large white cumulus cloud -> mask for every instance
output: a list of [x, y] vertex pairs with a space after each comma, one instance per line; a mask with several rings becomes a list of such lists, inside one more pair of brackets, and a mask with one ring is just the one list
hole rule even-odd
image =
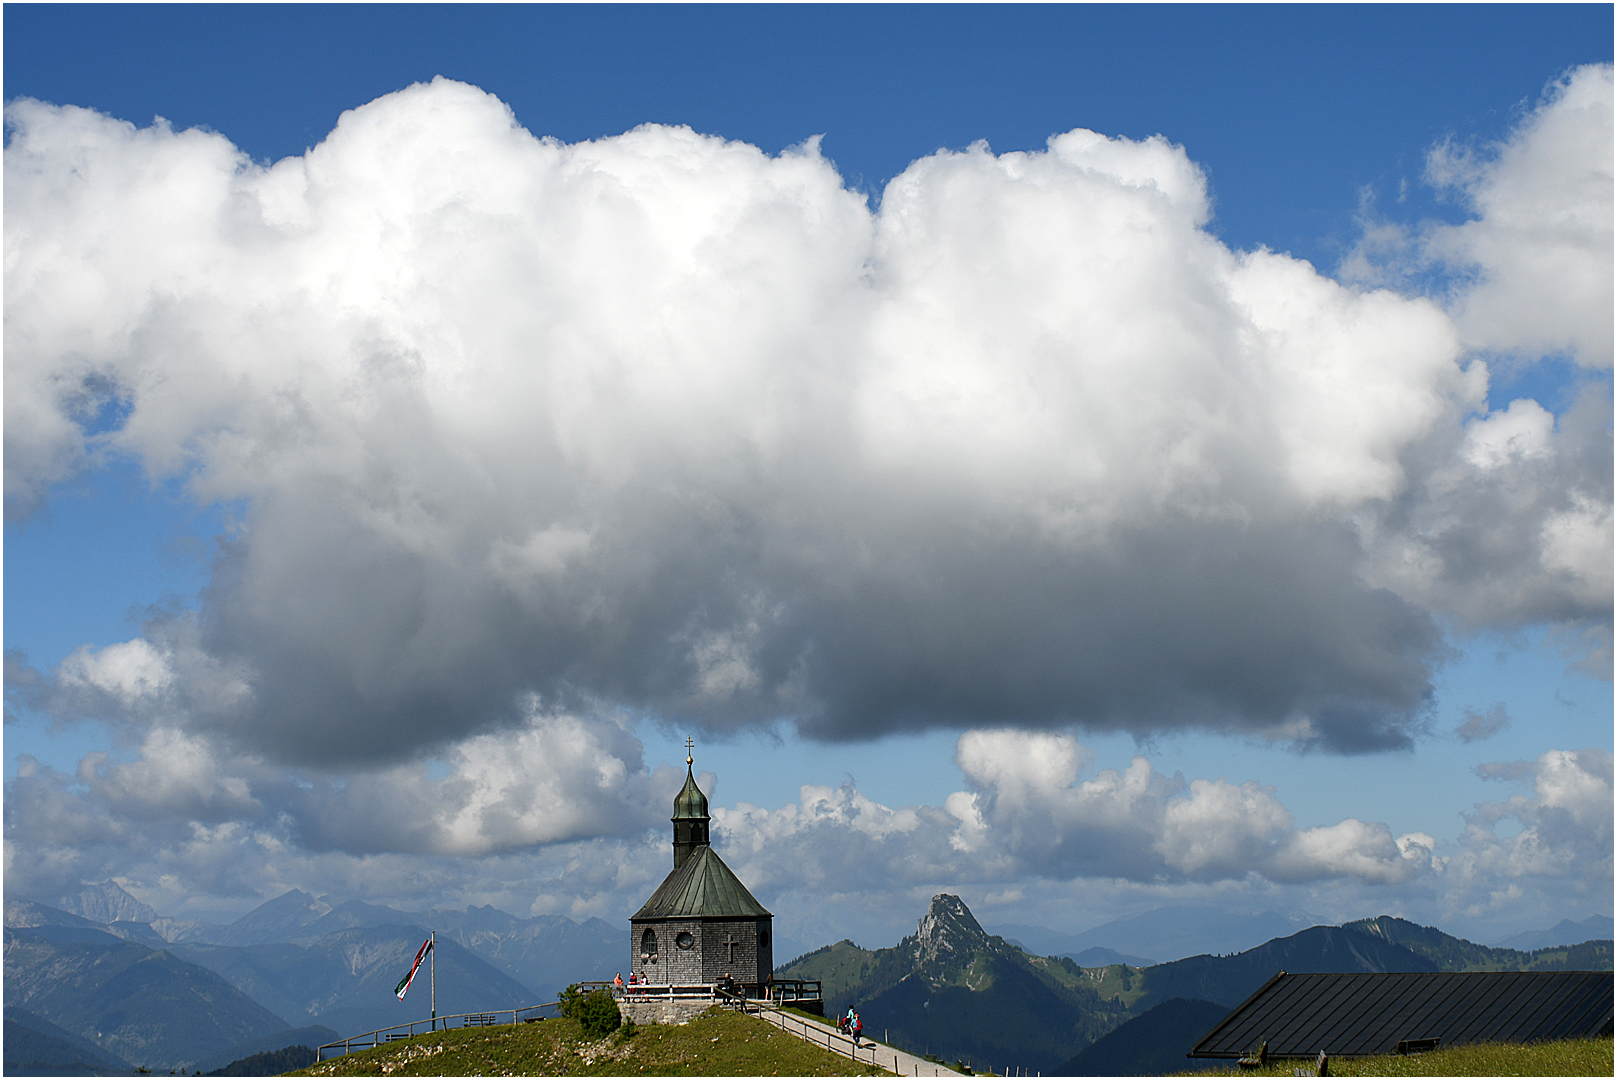
[[[534, 137], [481, 90], [438, 79], [353, 110], [306, 156], [259, 166], [214, 133], [133, 127], [85, 110], [24, 101], [9, 106], [6, 158], [6, 492], [15, 513], [39, 505], [52, 483], [116, 454], [186, 483], [196, 499], [242, 501], [245, 527], [224, 543], [199, 610], [153, 618], [142, 641], [65, 664], [48, 693], [63, 708], [161, 712], [165, 724], [266, 762], [395, 759], [528, 724], [535, 694], [546, 716], [620, 706], [721, 729], [788, 718], [812, 735], [844, 739], [936, 725], [1084, 725], [1147, 731], [1194, 723], [1353, 751], [1406, 744], [1421, 723], [1441, 645], [1437, 620], [1610, 622], [1610, 434], [1600, 417], [1546, 426], [1530, 409], [1474, 420], [1487, 384], [1450, 316], [1432, 301], [1346, 287], [1283, 255], [1232, 252], [1210, 236], [1204, 177], [1180, 147], [1071, 131], [1039, 153], [938, 152], [894, 179], [874, 214], [810, 143], [773, 159], [746, 145], [659, 126], [574, 146]], [[1164, 841], [1186, 873], [1236, 856]], [[1474, 524], [1455, 510], [1511, 498], [1509, 524]]]
[[1426, 239], [1428, 256], [1474, 271], [1476, 280], [1460, 294], [1457, 315], [1466, 339], [1480, 347], [1540, 354], [1565, 350], [1584, 366], [1610, 368], [1613, 357], [1613, 69], [1608, 65], [1591, 65], [1574, 70], [1548, 88], [1546, 103], [1490, 155], [1444, 145], [1433, 151], [1427, 164], [1430, 178], [1453, 193], [1478, 215], [1472, 221], [1435, 228]]

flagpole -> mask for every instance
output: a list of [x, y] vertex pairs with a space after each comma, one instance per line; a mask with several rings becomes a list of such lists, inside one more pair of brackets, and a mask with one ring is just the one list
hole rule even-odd
[[429, 932], [429, 959], [431, 963], [429, 974], [430, 981], [432, 1029], [436, 1031], [436, 1004], [435, 981], [435, 929]]

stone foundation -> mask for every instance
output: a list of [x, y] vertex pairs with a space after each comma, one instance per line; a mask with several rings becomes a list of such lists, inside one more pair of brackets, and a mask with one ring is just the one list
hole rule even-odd
[[687, 1023], [714, 1005], [715, 1001], [709, 998], [666, 998], [659, 1000], [618, 1000], [619, 1011], [625, 1019], [632, 1020], [636, 1025], [657, 1024], [668, 1024], [681, 1025]]

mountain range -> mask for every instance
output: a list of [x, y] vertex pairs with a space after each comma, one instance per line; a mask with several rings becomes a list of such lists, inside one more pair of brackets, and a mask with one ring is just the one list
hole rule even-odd
[[285, 1028], [285, 1021], [214, 973], [185, 963], [169, 953], [103, 934], [103, 941], [87, 937], [95, 932], [69, 927], [65, 936], [51, 932], [60, 928], [45, 928], [4, 931], [4, 1002], [67, 1031], [128, 1062], [155, 1067], [187, 1067], [203, 1055]]
[[1613, 938], [1614, 920], [1610, 915], [1595, 915], [1580, 921], [1562, 920], [1549, 930], [1524, 932], [1494, 943], [1499, 947], [1528, 951], [1578, 943], [1591, 940], [1608, 940]]
[[[223, 1067], [251, 1056], [426, 1017], [432, 976], [417, 981], [403, 1005], [390, 992], [430, 930], [436, 931], [437, 1003], [439, 1015], [543, 1004], [570, 982], [609, 977], [624, 961], [625, 929], [595, 918], [581, 923], [559, 916], [518, 917], [489, 906], [416, 913], [289, 890], [223, 927], [200, 920], [165, 918], [109, 881], [59, 899], [60, 907], [20, 899], [5, 901], [6, 1074], [59, 1075], [129, 1072], [130, 1064], [189, 1071]], [[909, 1049], [987, 1067], [1083, 1075], [1184, 1069], [1183, 1048], [1276, 971], [1386, 971], [1611, 968], [1610, 918], [1594, 918], [1518, 939], [1529, 948], [1483, 946], [1388, 916], [1336, 926], [1301, 926], [1307, 913], [1161, 909], [1074, 934], [1021, 924], [985, 930], [958, 897], [938, 895], [911, 934], [890, 949], [863, 949], [845, 940], [801, 956], [778, 974], [823, 980], [829, 1012], [858, 1005], [872, 1034]], [[1173, 956], [1194, 939], [1230, 944], [1229, 955], [1204, 953], [1152, 964], [1150, 957]], [[1200, 920], [1199, 939], [1184, 928]]]
[[[625, 934], [594, 918], [582, 924], [555, 915], [524, 919], [488, 907], [416, 915], [358, 901], [337, 904], [294, 890], [261, 905], [228, 926], [158, 918], [111, 882], [68, 898], [79, 910], [114, 918], [109, 922], [32, 901], [8, 900], [5, 905], [5, 1002], [54, 1029], [20, 1036], [18, 1052], [65, 1033], [125, 1061], [152, 1068], [194, 1070], [199, 1064], [223, 1065], [256, 1052], [281, 1048], [277, 1036], [306, 1044], [428, 1017], [435, 982], [438, 1015], [530, 1006], [553, 1000], [569, 982], [608, 977], [623, 961]], [[432, 971], [423, 971], [403, 1004], [391, 992], [429, 932], [427, 925], [438, 931]], [[72, 1058], [70, 1050], [52, 1046], [40, 1061]]]
[[821, 980], [829, 1014], [857, 1007], [872, 1035], [885, 1032], [897, 1046], [999, 1072], [1006, 1068], [1065, 1075], [1107, 1075], [1178, 1071], [1195, 1066], [1181, 1056], [1209, 1027], [1281, 969], [1292, 972], [1426, 972], [1442, 970], [1517, 970], [1612, 969], [1612, 944], [1608, 939], [1526, 952], [1481, 946], [1388, 915], [1341, 926], [1312, 926], [1230, 955], [1203, 954], [1145, 967], [1121, 963], [1086, 968], [1067, 955], [1037, 956], [982, 928], [957, 896], [935, 896], [915, 933], [888, 949], [867, 950], [845, 940], [799, 958], [778, 972], [780, 976]]

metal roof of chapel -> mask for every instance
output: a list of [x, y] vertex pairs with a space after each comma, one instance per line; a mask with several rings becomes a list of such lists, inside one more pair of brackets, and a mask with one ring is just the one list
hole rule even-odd
[[695, 849], [682, 866], [672, 871], [638, 912], [632, 917], [632, 921], [675, 918], [739, 918], [772, 917], [709, 845], [702, 845]]

